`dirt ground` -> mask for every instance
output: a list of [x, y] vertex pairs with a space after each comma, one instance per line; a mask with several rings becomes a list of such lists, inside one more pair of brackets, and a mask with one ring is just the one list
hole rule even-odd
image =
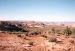
[[17, 35], [8, 33], [0, 33], [0, 51], [75, 51], [75, 38], [68, 37], [64, 35], [60, 35], [60, 36], [55, 35], [56, 39], [57, 37], [58, 42], [49, 42], [49, 40], [41, 36], [21, 36], [21, 37]]

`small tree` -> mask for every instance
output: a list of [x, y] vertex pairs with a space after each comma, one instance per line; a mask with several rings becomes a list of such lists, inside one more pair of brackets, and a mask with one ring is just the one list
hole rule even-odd
[[55, 29], [54, 28], [50, 29], [53, 31], [51, 32], [55, 34]]
[[67, 26], [65, 30], [64, 31], [65, 34], [67, 35], [71, 35], [72, 33], [71, 29]]

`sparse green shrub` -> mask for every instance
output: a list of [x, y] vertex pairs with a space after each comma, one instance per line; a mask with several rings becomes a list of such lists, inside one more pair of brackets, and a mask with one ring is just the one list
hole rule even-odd
[[55, 33], [55, 28], [53, 28], [51, 29], [52, 33], [56, 34]]
[[49, 40], [49, 42], [56, 42], [58, 40], [54, 37], [50, 37]]
[[71, 35], [72, 33], [71, 29], [67, 26], [65, 30], [64, 31], [65, 34], [67, 35]]

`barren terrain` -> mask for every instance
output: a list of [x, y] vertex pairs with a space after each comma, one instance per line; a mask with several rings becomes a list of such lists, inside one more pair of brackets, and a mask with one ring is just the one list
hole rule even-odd
[[[75, 51], [75, 35], [74, 30], [72, 35], [65, 35], [67, 34], [63, 33], [63, 31], [66, 27], [67, 26], [64, 26], [69, 24], [65, 24], [64, 25], [60, 24], [61, 25], [57, 24], [59, 25], [53, 24], [54, 25], [50, 24], [50, 26], [48, 23], [36, 22], [14, 22], [10, 21], [12, 22], [1, 22], [0, 25], [0, 51]], [[74, 24], [72, 28], [70, 25], [69, 25], [72, 31], [73, 27], [74, 29]], [[55, 32], [51, 30], [54, 30], [55, 28]], [[60, 32], [58, 31], [56, 30], [60, 30]]]

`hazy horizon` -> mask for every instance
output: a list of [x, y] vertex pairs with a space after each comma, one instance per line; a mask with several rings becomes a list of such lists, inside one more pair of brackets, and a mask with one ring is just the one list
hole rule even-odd
[[29, 21], [39, 21], [54, 22], [75, 22], [75, 0], [0, 0], [0, 20], [19, 20], [26, 21], [24, 20]]

